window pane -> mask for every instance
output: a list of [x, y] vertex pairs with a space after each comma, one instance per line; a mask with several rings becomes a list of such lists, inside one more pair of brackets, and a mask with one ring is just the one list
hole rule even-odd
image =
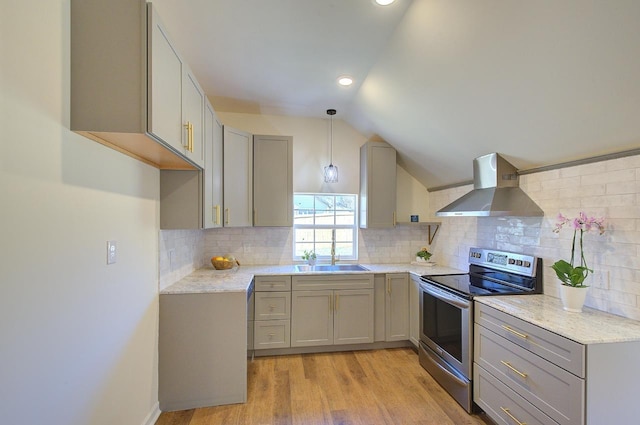
[[296, 243], [300, 243], [304, 242], [309, 243], [313, 243], [314, 239], [314, 229], [298, 228], [296, 229], [295, 230], [295, 239]]
[[336, 255], [345, 256], [353, 256], [354, 252], [353, 251], [353, 244], [349, 243], [350, 244], [337, 243], [336, 246]]
[[313, 225], [313, 215], [298, 215], [298, 213], [296, 210], [296, 215], [294, 215], [294, 225]]
[[313, 243], [296, 243], [295, 246], [295, 256], [301, 257], [304, 253], [305, 250], [308, 251], [314, 250], [314, 246]]
[[332, 229], [316, 229], [315, 232], [315, 237], [316, 242], [328, 242], [330, 243], [332, 239]]
[[316, 213], [316, 225], [333, 225], [335, 224], [334, 219], [334, 215], [332, 211], [330, 212], [320, 212]]
[[336, 232], [336, 241], [343, 242], [352, 242], [353, 240], [353, 230], [351, 229], [337, 229]]
[[331, 256], [331, 243], [316, 243], [316, 254], [319, 256]]
[[354, 211], [355, 209], [355, 196], [351, 195], [347, 196], [336, 196], [335, 202], [336, 206], [335, 209], [338, 210], [347, 210]]
[[336, 214], [336, 224], [339, 225], [354, 225], [355, 223], [355, 216], [353, 212], [345, 211], [337, 211]]

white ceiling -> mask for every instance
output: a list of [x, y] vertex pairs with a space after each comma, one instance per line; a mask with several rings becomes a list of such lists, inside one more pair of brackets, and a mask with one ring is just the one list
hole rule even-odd
[[[390, 6], [381, 7], [368, 0], [157, 0], [153, 1], [179, 50], [184, 55], [216, 109], [222, 111], [326, 117], [326, 108], [338, 109], [338, 115], [368, 137], [376, 134], [396, 147], [402, 165], [428, 188], [472, 179], [472, 158], [491, 152], [500, 152], [518, 168], [525, 169], [640, 147], [640, 0], [537, 0], [533, 2], [510, 0], [398, 0]], [[345, 73], [356, 78], [352, 88], [338, 87], [335, 79]]]

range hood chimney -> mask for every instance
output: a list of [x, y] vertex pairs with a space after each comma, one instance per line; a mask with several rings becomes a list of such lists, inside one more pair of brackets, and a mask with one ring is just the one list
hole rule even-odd
[[544, 212], [519, 186], [519, 180], [516, 168], [496, 152], [476, 158], [473, 162], [474, 180], [474, 190], [436, 212], [436, 216], [475, 216], [479, 217], [486, 216], [543, 216]]

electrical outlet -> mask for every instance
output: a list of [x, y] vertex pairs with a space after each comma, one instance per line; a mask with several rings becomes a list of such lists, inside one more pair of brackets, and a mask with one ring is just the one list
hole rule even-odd
[[115, 241], [107, 241], [107, 265], [116, 263], [117, 259], [117, 242]]

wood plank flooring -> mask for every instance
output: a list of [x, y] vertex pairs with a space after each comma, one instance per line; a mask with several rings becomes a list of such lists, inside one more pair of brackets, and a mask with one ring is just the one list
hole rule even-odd
[[248, 403], [162, 413], [155, 425], [264, 425], [429, 425], [491, 425], [491, 421], [483, 415], [468, 415], [431, 377], [419, 364], [417, 355], [410, 348], [266, 357], [256, 358], [248, 367]]

